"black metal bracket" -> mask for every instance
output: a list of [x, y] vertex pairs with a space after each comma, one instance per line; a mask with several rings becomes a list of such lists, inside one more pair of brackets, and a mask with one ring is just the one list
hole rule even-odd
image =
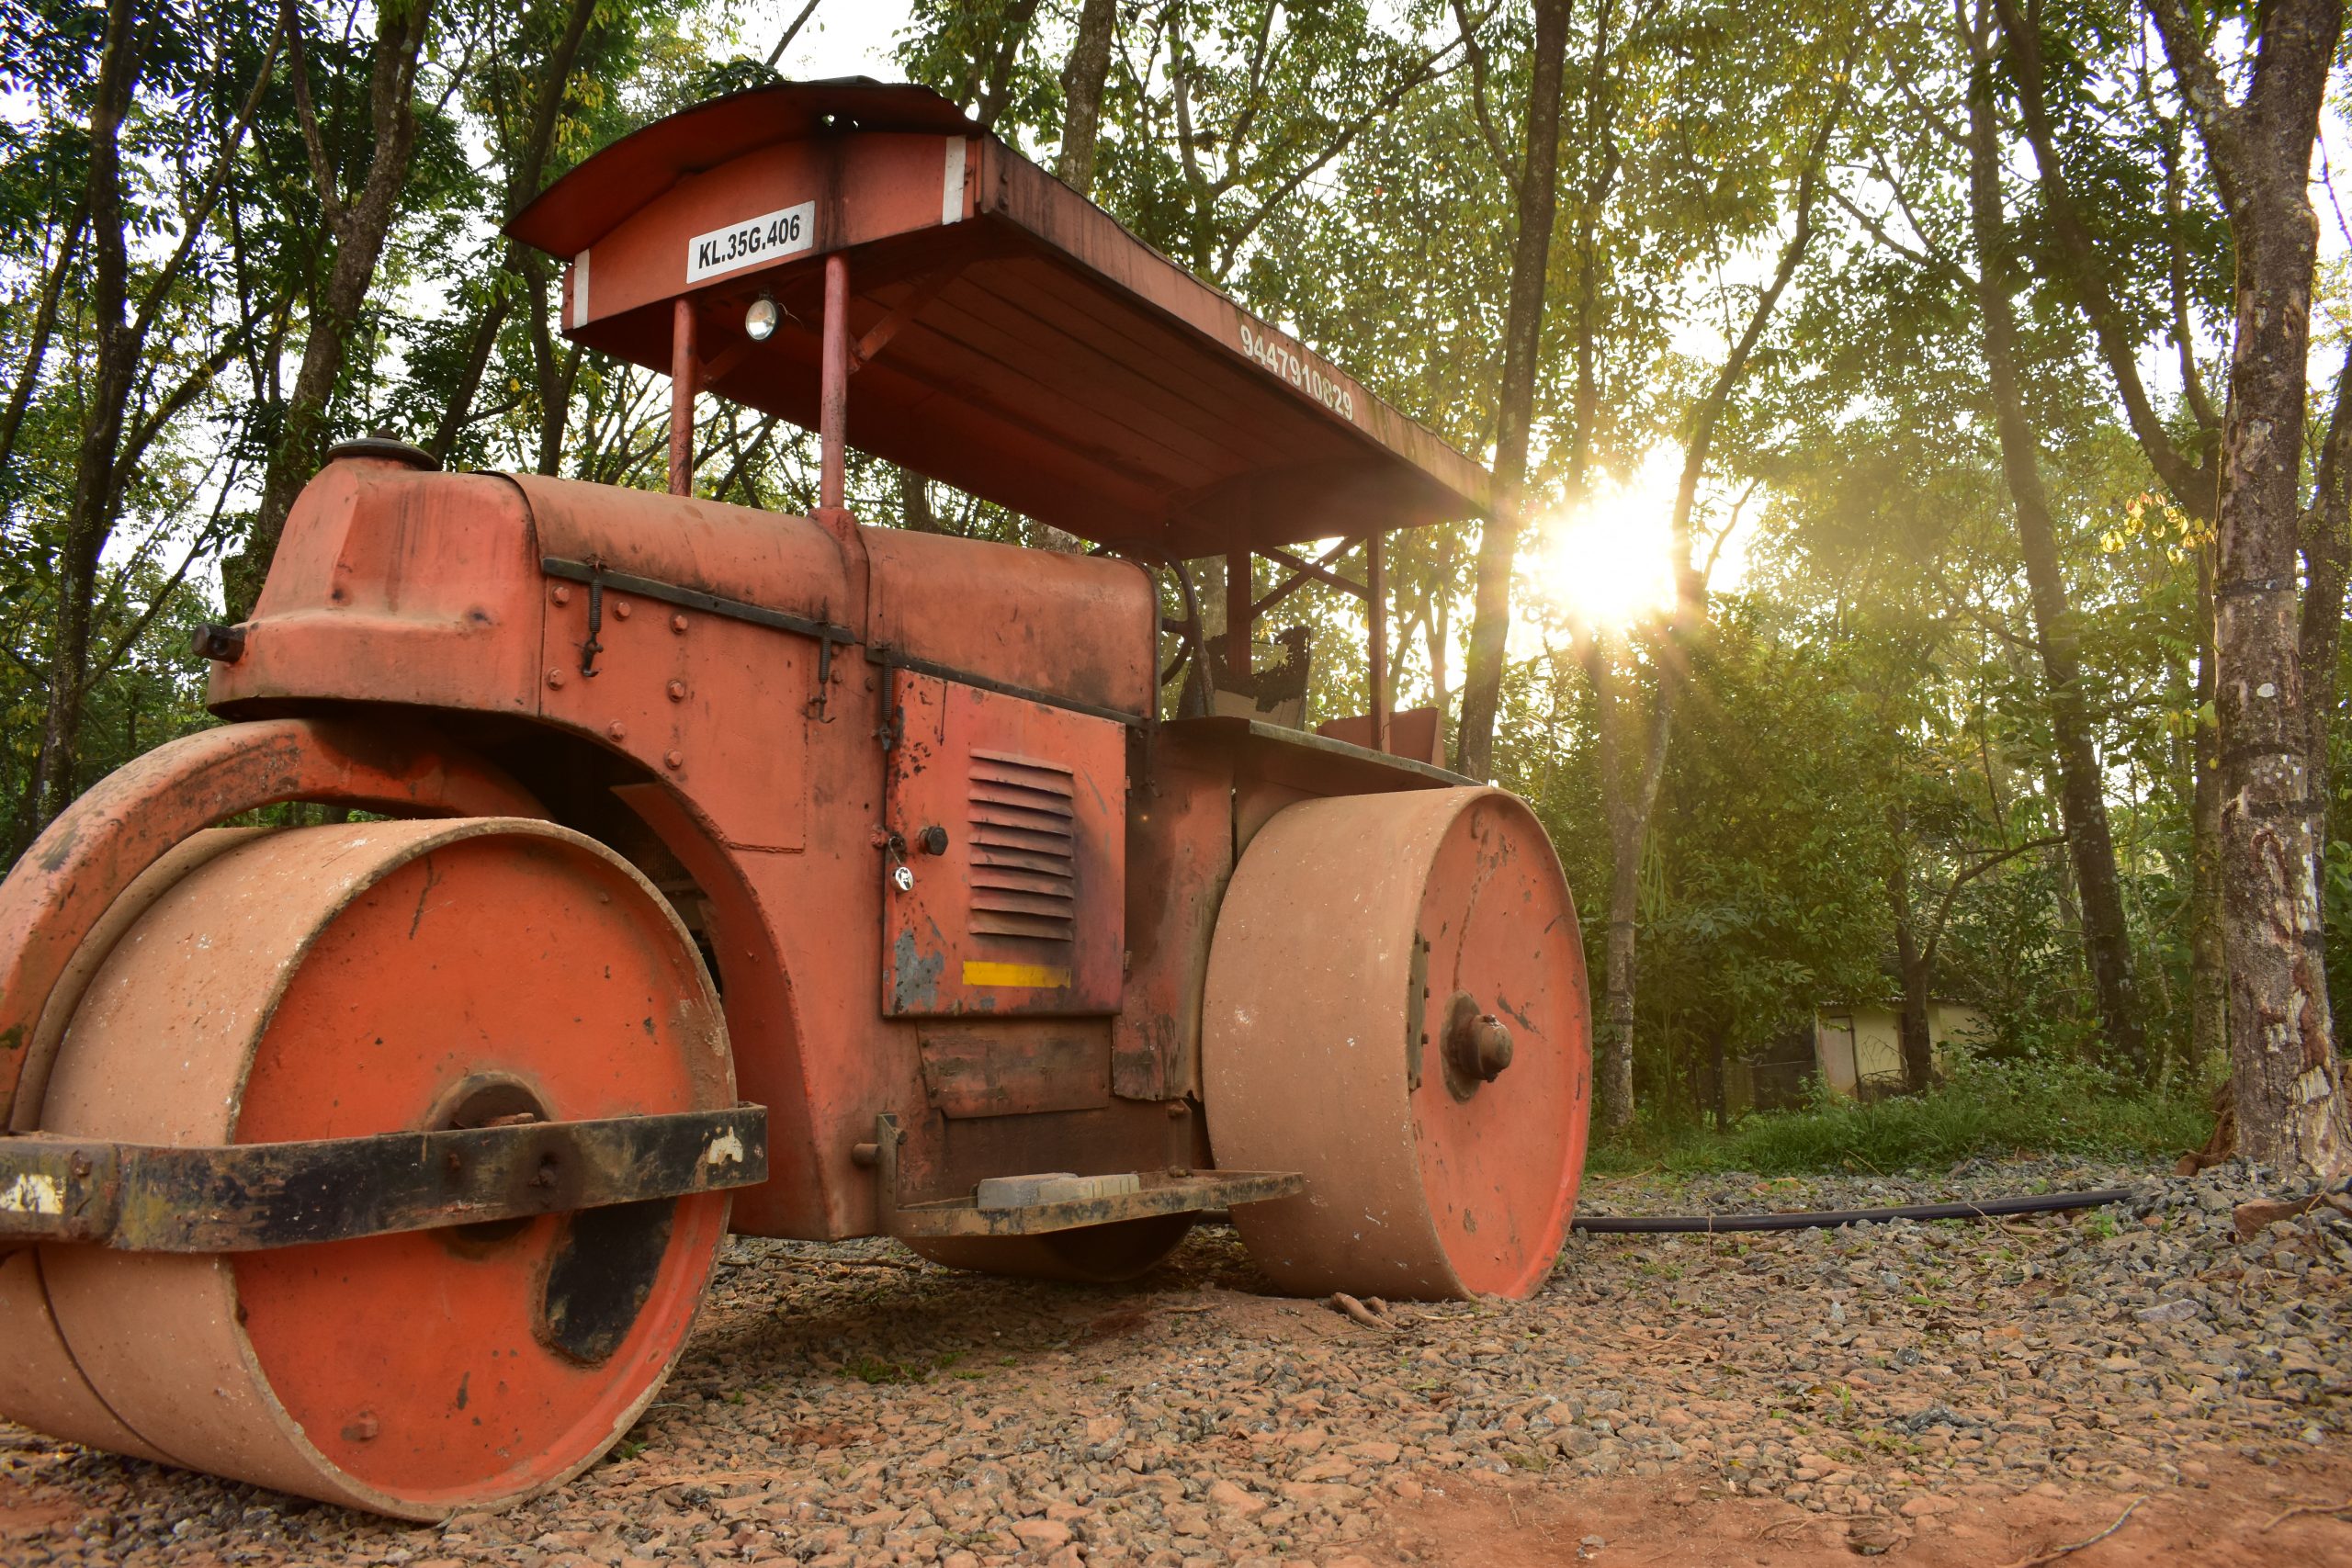
[[807, 707], [807, 715], [820, 723], [833, 723], [829, 712], [830, 688], [833, 679], [833, 650], [836, 639], [829, 624], [821, 626], [818, 634], [819, 656], [816, 675], [816, 690]]
[[649, 600], [844, 645], [857, 643], [857, 636], [851, 628], [838, 624], [816, 620], [683, 586], [605, 568], [598, 558], [583, 561], [550, 556], [542, 558], [541, 570], [546, 577], [606, 588]]
[[538, 1215], [741, 1188], [767, 1179], [766, 1111], [747, 1103], [726, 1110], [251, 1145], [164, 1146], [88, 1141], [40, 1134], [0, 1136], [0, 1252], [32, 1242], [96, 1244], [133, 1252], [206, 1253], [251, 1251]]
[[603, 617], [604, 580], [601, 572], [594, 572], [588, 578], [587, 639], [582, 644], [581, 671], [584, 677], [594, 678], [598, 672], [594, 662], [603, 649], [600, 638]]
[[887, 646], [866, 645], [865, 656], [869, 662], [881, 667], [909, 671], [1046, 706], [1115, 722], [1127, 727], [1140, 728], [1151, 720], [1145, 715], [1063, 697], [1031, 688], [995, 680], [977, 673], [909, 656]]

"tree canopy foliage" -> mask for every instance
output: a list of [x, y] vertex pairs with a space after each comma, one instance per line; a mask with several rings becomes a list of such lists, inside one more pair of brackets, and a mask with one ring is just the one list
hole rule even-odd
[[[913, 0], [897, 63], [1101, 202], [1138, 236], [1317, 349], [1482, 462], [1524, 446], [1510, 517], [1397, 536], [1387, 574], [1396, 705], [1474, 715], [1463, 751], [1536, 805], [1577, 889], [1603, 1032], [1629, 1075], [1611, 1116], [1695, 1117], [1750, 1063], [1787, 1055], [1826, 1008], [1886, 1005], [1905, 1015], [1910, 1077], [1930, 1073], [1926, 1011], [1939, 998], [1976, 1008], [1984, 1056], [2064, 1060], [2131, 1092], [2200, 1093], [2223, 1072], [2231, 1021], [2217, 606], [2231, 399], [2250, 397], [2235, 318], [2296, 121], [2259, 96], [2295, 18], [2167, 0], [1804, 0], [1759, 11], [1711, 0]], [[449, 462], [661, 486], [667, 383], [564, 338], [552, 265], [500, 238], [499, 222], [579, 160], [639, 124], [716, 93], [770, 80], [812, 11], [594, 0], [0, 1], [0, 830], [14, 855], [77, 790], [157, 741], [206, 721], [189, 628], [248, 606], [292, 494], [333, 439], [382, 430]], [[2321, 233], [2302, 441], [2288, 462], [2326, 967], [2337, 1017], [2352, 984], [2352, 743], [2341, 644], [2352, 236], [2322, 158], [2313, 189]], [[779, 512], [814, 505], [814, 437], [707, 398], [698, 410], [697, 491]], [[876, 460], [854, 459], [851, 504], [864, 520], [1054, 545], [1050, 531]], [[1283, 602], [1315, 651], [1309, 723], [1367, 705], [1362, 606], [1319, 586]], [[2320, 150], [2340, 146], [2352, 96], [2327, 34]], [[1510, 613], [1479, 631], [1481, 543]], [[1593, 581], [1631, 571], [1634, 603], [1596, 604]], [[1222, 571], [1201, 573], [1211, 620], [1223, 614]], [[1541, 267], [1534, 299], [1510, 287], [1521, 257]]]

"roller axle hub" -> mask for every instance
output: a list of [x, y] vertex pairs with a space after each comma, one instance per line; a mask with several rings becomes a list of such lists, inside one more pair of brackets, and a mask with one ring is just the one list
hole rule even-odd
[[1509, 1030], [1493, 1012], [1483, 1012], [1467, 994], [1456, 995], [1443, 1042], [1448, 1087], [1459, 1098], [1467, 1098], [1482, 1084], [1494, 1082], [1513, 1062], [1513, 1042]]

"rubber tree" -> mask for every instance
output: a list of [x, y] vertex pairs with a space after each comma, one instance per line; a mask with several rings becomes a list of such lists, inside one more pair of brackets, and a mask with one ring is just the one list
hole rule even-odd
[[1828, 152], [1851, 96], [1851, 54], [1839, 73], [1839, 83], [1804, 151], [1792, 194], [1790, 225], [1770, 279], [1754, 299], [1736, 336], [1688, 416], [1669, 535], [1676, 568], [1672, 610], [1663, 629], [1646, 708], [1632, 687], [1629, 637], [1606, 631], [1583, 640], [1587, 671], [1596, 694], [1596, 758], [1611, 851], [1603, 1017], [1596, 1074], [1596, 1111], [1603, 1127], [1623, 1131], [1634, 1120], [1634, 1058], [1638, 873], [1669, 749], [1675, 706], [1693, 646], [1704, 633], [1708, 615], [1706, 573], [1695, 549], [1694, 526], [1699, 488], [1711, 465], [1715, 439], [1780, 305], [1815, 237]]
[[[2159, 481], [2186, 515], [2209, 530], [2216, 519], [2220, 416], [2207, 391], [2193, 324], [2181, 128], [2148, 101], [2142, 113], [2164, 152], [2164, 207], [2151, 233], [2146, 214], [2096, 208], [2086, 193], [2104, 183], [2069, 169], [2063, 122], [2074, 107], [2057, 95], [2085, 92], [2079, 70], [2055, 82], [2047, 64], [2041, 0], [1994, 0], [2002, 60], [1984, 58], [1992, 38], [1981, 36], [1972, 65], [2002, 72], [2015, 96], [2018, 123], [2032, 152], [2036, 188], [2052, 238], [2047, 258], [2085, 322], [2120, 399], [2127, 425]], [[2068, 852], [2082, 895], [2084, 943], [2112, 1055], [2143, 1079], [2152, 1074], [2108, 828], [2078, 695], [2079, 660], [2070, 631], [2042, 618], [2045, 607], [2064, 611], [2064, 584], [2034, 533], [2048, 510], [2038, 499], [2019, 498], [2018, 520], [2050, 684], [2069, 830]], [[2210, 546], [2199, 541], [2199, 725], [2193, 750], [2189, 1055], [2192, 1068], [2220, 1048], [2227, 1023], [2220, 942], [2219, 774], [2211, 727], [2202, 719], [2211, 699]], [[2147, 319], [2128, 307], [2136, 291], [2123, 266], [2130, 254], [2160, 250], [2165, 259], [2165, 321], [2190, 427], [2184, 441], [2159, 411], [2140, 367]], [[2149, 71], [2134, 71], [2142, 100], [2154, 99]], [[2097, 805], [2098, 820], [2075, 820]]]
[[224, 593], [230, 619], [243, 620], [253, 608], [296, 496], [321, 463], [328, 430], [331, 400], [345, 371], [355, 327], [375, 276], [409, 174], [418, 130], [416, 79], [432, 18], [434, 0], [381, 0], [375, 11], [366, 127], [368, 152], [356, 188], [345, 188], [337, 147], [331, 146], [314, 98], [301, 17], [293, 0], [284, 0], [283, 23], [297, 118], [333, 257], [308, 303], [303, 355], [268, 462], [255, 520], [242, 552], [223, 563]]
[[2212, 22], [2176, 0], [2149, 0], [2168, 61], [2215, 181], [2235, 248], [2235, 321], [2222, 446], [2214, 594], [2223, 882], [2222, 934], [2230, 975], [2230, 1041], [2240, 1154], [2290, 1176], [2335, 1180], [2352, 1169], [2352, 1142], [2326, 990], [2311, 742], [2313, 725], [2305, 677], [2296, 556], [2305, 538], [2301, 489], [2311, 301], [2319, 230], [2307, 188], [2321, 109], [2344, 23], [2340, 0], [2283, 0], [2255, 14], [2251, 67], [2239, 75], [2215, 56]]
[[1521, 525], [1520, 508], [1525, 486], [1556, 199], [1562, 90], [1571, 7], [1567, 0], [1537, 0], [1521, 155], [1513, 173], [1516, 226], [1504, 330], [1503, 357], [1496, 423], [1493, 510], [1482, 523], [1455, 755], [1456, 770], [1482, 781], [1492, 773], [1493, 742], [1510, 619], [1511, 578]]
[[2150, 1066], [2132, 970], [2130, 937], [2085, 683], [2078, 626], [2061, 562], [2057, 531], [2041, 473], [2038, 441], [2027, 412], [2016, 303], [2018, 272], [2001, 183], [2002, 148], [1992, 65], [1995, 26], [1983, 8], [1962, 29], [1971, 62], [1967, 118], [1971, 230], [1977, 255], [1976, 296], [1989, 399], [2024, 570], [2055, 750], [2060, 809], [2082, 918], [2085, 947], [2110, 1063], [2143, 1079]]
[[1081, 195], [1091, 194], [1102, 104], [1117, 19], [1117, 0], [1084, 0], [1069, 59], [1062, 73], [1063, 117], [1056, 172], [1059, 178]]
[[[552, 10], [552, 37], [534, 39], [536, 50], [516, 49], [522, 39], [507, 40], [503, 52], [510, 62], [522, 55], [511, 94], [493, 94], [492, 140], [506, 167], [505, 214], [509, 219], [540, 193], [566, 105], [571, 79], [597, 8], [596, 0], [561, 0]], [[436, 459], [446, 461], [469, 421], [502, 327], [517, 303], [518, 292], [526, 295], [526, 305], [545, 319], [550, 277], [546, 257], [509, 241], [502, 249], [498, 279], [486, 296], [460, 360], [457, 379], [426, 446]], [[577, 356], [556, 354], [550, 334], [543, 325], [531, 332], [541, 417], [538, 472], [556, 473]], [[775, 48], [779, 54], [809, 14], [805, 9]], [[519, 22], [525, 28], [547, 22], [527, 13]]]
[[[257, 77], [225, 126], [180, 125], [198, 142], [174, 150], [189, 182], [177, 195], [177, 239], [157, 264], [134, 266], [132, 239], [157, 220], [136, 204], [123, 140], [145, 75], [179, 52], [171, 30], [185, 19], [121, 0], [110, 0], [97, 26], [96, 69], [88, 96], [85, 178], [74, 223], [85, 231], [86, 277], [80, 283], [92, 347], [81, 369], [71, 495], [64, 516], [39, 753], [29, 783], [31, 809], [20, 815], [10, 859], [69, 804], [76, 792], [100, 566], [130, 483], [155, 438], [244, 347], [257, 322], [250, 320], [219, 334], [209, 355], [175, 377], [157, 378], [147, 353], [157, 324], [174, 306], [231, 182], [274, 62], [279, 37], [266, 39]], [[187, 107], [234, 85], [216, 80], [166, 85], [167, 102], [191, 121], [202, 118]], [[15, 393], [28, 398], [37, 361]]]

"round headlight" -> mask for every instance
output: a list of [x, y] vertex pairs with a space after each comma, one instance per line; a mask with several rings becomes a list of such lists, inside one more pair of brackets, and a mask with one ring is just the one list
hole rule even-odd
[[780, 321], [780, 309], [771, 297], [763, 292], [747, 309], [744, 322], [746, 335], [753, 342], [765, 342], [773, 335]]

